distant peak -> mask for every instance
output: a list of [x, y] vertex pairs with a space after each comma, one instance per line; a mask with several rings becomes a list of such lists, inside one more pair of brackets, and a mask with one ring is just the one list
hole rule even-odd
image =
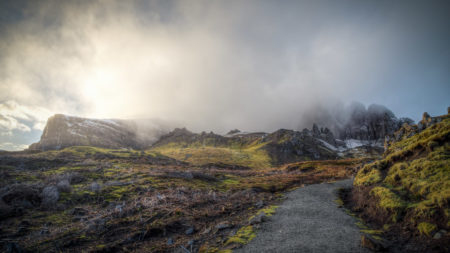
[[242, 132], [240, 130], [236, 129], [232, 130], [231, 130], [226, 134], [229, 135], [236, 134]]

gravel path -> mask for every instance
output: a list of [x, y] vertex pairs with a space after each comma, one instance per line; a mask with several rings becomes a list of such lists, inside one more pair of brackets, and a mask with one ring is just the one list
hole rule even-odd
[[334, 252], [343, 252], [347, 253], [352, 252], [370, 252], [360, 246], [360, 238], [361, 234], [358, 228], [355, 224], [355, 219], [345, 213], [343, 209], [338, 207], [334, 201], [337, 197], [336, 190], [341, 187], [350, 187], [353, 181], [349, 179], [332, 183], [326, 183], [307, 186], [293, 191], [287, 194], [287, 199], [283, 202], [269, 221], [263, 223], [257, 232], [257, 236], [248, 244], [233, 252], [255, 252], [259, 253], [266, 252]]

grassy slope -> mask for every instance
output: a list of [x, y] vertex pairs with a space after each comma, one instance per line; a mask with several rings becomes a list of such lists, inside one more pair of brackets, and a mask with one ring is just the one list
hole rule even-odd
[[254, 142], [247, 145], [237, 145], [221, 146], [205, 145], [198, 143], [189, 144], [175, 143], [171, 143], [151, 149], [150, 151], [156, 152], [169, 157], [196, 165], [199, 165], [211, 163], [222, 163], [226, 164], [244, 166], [252, 168], [267, 168], [271, 167], [271, 160], [266, 150], [262, 148], [267, 144]]
[[433, 231], [440, 229], [450, 229], [449, 219], [450, 213], [449, 205], [450, 201], [450, 117], [447, 115], [442, 122], [429, 127], [420, 133], [392, 144], [385, 153], [384, 159], [367, 165], [357, 173], [354, 183], [355, 187], [354, 194], [366, 193], [367, 201], [363, 200], [364, 196], [356, 200], [357, 204], [368, 217], [384, 224], [384, 228], [388, 229], [391, 225], [399, 222], [409, 229], [409, 233], [415, 235], [421, 234], [431, 236]]

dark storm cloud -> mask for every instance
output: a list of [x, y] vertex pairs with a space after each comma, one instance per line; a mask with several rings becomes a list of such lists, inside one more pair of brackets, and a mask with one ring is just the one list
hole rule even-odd
[[[271, 131], [280, 128], [301, 128], [310, 125], [311, 111], [332, 112], [336, 104], [357, 101], [384, 104], [400, 116], [407, 116], [417, 119], [423, 110], [434, 114], [442, 114], [448, 105], [450, 90], [450, 54], [449, 1], [354, 1], [2, 1], [0, 8], [0, 30], [3, 35], [0, 39], [0, 103], [14, 104], [15, 108], [39, 110], [39, 116], [34, 120], [40, 127], [49, 114], [58, 112], [90, 117], [109, 118], [156, 118], [179, 121], [194, 131], [211, 130], [223, 133], [230, 129]], [[21, 120], [1, 111], [0, 115], [10, 117], [4, 127], [15, 129], [13, 123]], [[14, 142], [14, 137], [8, 137], [7, 142]]]

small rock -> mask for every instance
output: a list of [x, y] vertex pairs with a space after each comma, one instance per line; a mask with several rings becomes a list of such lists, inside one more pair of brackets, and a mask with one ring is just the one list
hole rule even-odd
[[190, 246], [194, 244], [194, 240], [189, 240], [188, 242], [188, 246], [189, 244]]
[[264, 202], [262, 201], [258, 201], [255, 205], [256, 207], [260, 209], [261, 208], [264, 206]]
[[72, 216], [73, 215], [78, 216], [84, 216], [88, 214], [88, 210], [81, 208], [77, 207], [75, 208], [71, 211]]
[[202, 232], [201, 233], [202, 235], [207, 234], [211, 232], [211, 228], [207, 228]]
[[121, 205], [116, 205], [114, 209], [116, 210], [114, 211], [121, 213], [123, 210], [123, 206]]
[[169, 238], [167, 242], [167, 245], [173, 245], [174, 242], [172, 238]]
[[68, 179], [64, 179], [57, 183], [57, 187], [60, 192], [70, 192], [71, 190], [71, 188], [70, 183]]
[[96, 182], [93, 182], [92, 184], [91, 182], [90, 189], [92, 192], [99, 192], [101, 190], [101, 186]]
[[253, 225], [261, 223], [267, 221], [268, 219], [267, 215], [263, 212], [261, 212], [261, 213], [257, 215], [250, 220], [250, 224]]
[[47, 229], [49, 228], [43, 228], [42, 230], [41, 228], [40, 235], [45, 235], [50, 234], [49, 230]]
[[188, 228], [185, 232], [186, 235], [192, 235], [194, 233], [194, 229], [195, 228], [192, 227]]
[[438, 232], [434, 234], [433, 239], [436, 239], [437, 240], [442, 238], [442, 234], [439, 232]]
[[57, 187], [55, 186], [48, 186], [44, 188], [41, 194], [42, 200], [42, 205], [46, 207], [51, 207], [55, 205], [59, 199], [59, 192]]
[[230, 228], [232, 226], [227, 222], [222, 222], [217, 225], [215, 227], [219, 230]]

